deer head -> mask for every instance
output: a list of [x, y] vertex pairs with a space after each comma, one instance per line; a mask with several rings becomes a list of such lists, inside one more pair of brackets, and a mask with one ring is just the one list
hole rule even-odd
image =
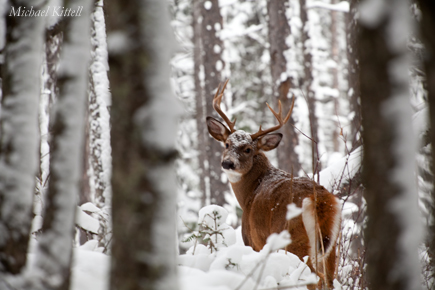
[[226, 122], [227, 126], [212, 117], [207, 117], [207, 125], [209, 133], [214, 139], [223, 143], [225, 148], [222, 155], [222, 168], [229, 178], [232, 183], [237, 182], [243, 174], [247, 173], [252, 168], [255, 155], [262, 151], [269, 151], [275, 149], [279, 144], [282, 138], [282, 133], [271, 133], [281, 128], [290, 118], [294, 104], [294, 98], [291, 108], [284, 119], [282, 115], [282, 106], [280, 101], [278, 114], [266, 103], [268, 107], [274, 115], [278, 122], [278, 125], [263, 131], [260, 125], [258, 132], [250, 134], [242, 130], [236, 130], [235, 127], [236, 118], [232, 123], [229, 119], [222, 111], [220, 107], [221, 101], [228, 81], [227, 79], [221, 91], [219, 86], [213, 100], [213, 106], [216, 111]]

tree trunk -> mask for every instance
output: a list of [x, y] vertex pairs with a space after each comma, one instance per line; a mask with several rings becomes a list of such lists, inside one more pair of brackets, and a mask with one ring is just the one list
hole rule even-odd
[[[429, 104], [430, 120], [430, 141], [432, 144], [432, 172], [435, 172], [435, 92], [435, 36], [433, 30], [435, 26], [435, 2], [428, 0], [418, 0], [422, 17], [420, 24], [420, 30], [425, 46], [426, 52], [424, 56], [424, 67], [426, 75], [426, 80]], [[432, 277], [435, 281], [435, 225], [433, 221], [435, 217], [435, 183], [432, 190], [432, 204], [430, 209], [432, 218], [432, 224], [430, 224], [427, 231], [428, 235], [426, 239], [426, 243], [428, 247], [428, 251], [432, 273]]]
[[[360, 65], [361, 105], [364, 147], [363, 162], [363, 178], [368, 218], [365, 236], [368, 281], [370, 289], [420, 289], [420, 274], [417, 248], [420, 242], [421, 230], [414, 173], [415, 155], [414, 137], [412, 135], [412, 115], [409, 103], [407, 33], [411, 26], [408, 8], [408, 2], [405, 0], [392, 3], [385, 1], [380, 7], [384, 11], [378, 11], [375, 16], [367, 1], [362, 1], [360, 13], [360, 31], [358, 41]], [[401, 23], [400, 35], [395, 34], [391, 26]]]
[[177, 154], [175, 147], [176, 129], [178, 106], [171, 92], [169, 80], [169, 64], [172, 48], [176, 46], [171, 37], [166, 1], [154, 0], [137, 1], [133, 0], [110, 2], [113, 10], [119, 12], [117, 30], [123, 32], [130, 44], [123, 52], [110, 56], [110, 81], [112, 88], [113, 105], [111, 109], [112, 125], [113, 174], [112, 181], [113, 195], [112, 208], [113, 230], [112, 262], [110, 284], [112, 289], [177, 289], [175, 251], [176, 247], [175, 243], [176, 179], [173, 165]]
[[202, 32], [202, 23], [198, 22], [201, 16], [201, 5], [203, 5], [202, 1], [198, 0], [193, 1], [193, 17], [192, 21], [193, 33], [193, 42], [194, 46], [193, 50], [194, 60], [194, 79], [196, 98], [195, 96], [196, 104], [196, 114], [197, 138], [198, 163], [201, 197], [201, 206], [203, 207], [210, 203], [207, 200], [207, 195], [209, 198], [210, 194], [206, 189], [205, 179], [207, 171], [205, 167], [206, 147], [208, 143], [208, 133], [205, 124], [205, 107], [204, 92], [201, 77], [203, 72], [202, 54], [202, 44], [201, 40]]
[[319, 141], [318, 136], [318, 121], [316, 113], [316, 102], [315, 93], [311, 88], [313, 80], [312, 71], [312, 64], [311, 47], [307, 46], [307, 41], [310, 39], [308, 25], [309, 25], [307, 12], [306, 7], [306, 0], [299, 0], [300, 4], [300, 17], [302, 24], [302, 34], [301, 41], [303, 45], [304, 76], [302, 88], [304, 95], [308, 104], [309, 116], [311, 134], [312, 142], [311, 140], [312, 152], [312, 163], [313, 175], [321, 170], [321, 165], [319, 160], [318, 151], [318, 147], [317, 145]]
[[90, 71], [89, 108], [89, 135], [90, 157], [90, 165], [92, 168], [92, 173], [94, 190], [92, 198], [100, 208], [110, 204], [111, 200], [111, 187], [110, 183], [111, 173], [111, 158], [110, 135], [110, 118], [108, 108], [110, 104], [111, 100], [109, 89], [109, 82], [107, 74], [108, 68], [107, 49], [105, 23], [103, 7], [103, 0], [99, 0], [96, 4], [92, 17], [91, 43], [92, 45]]
[[[34, 189], [38, 163], [38, 105], [40, 90], [41, 55], [43, 51], [43, 37], [45, 20], [41, 17], [30, 17], [6, 16], [6, 33], [5, 62], [2, 73], [3, 91], [0, 119], [0, 254], [0, 275], [7, 274], [19, 274], [26, 262], [27, 249], [31, 225]], [[11, 7], [28, 6], [34, 5], [34, 9], [43, 8], [41, 4], [37, 5], [32, 1], [10, 1], [13, 3], [4, 11], [10, 11]]]
[[[216, 89], [221, 81], [221, 74], [224, 64], [221, 55], [223, 48], [223, 43], [219, 38], [218, 33], [222, 28], [222, 17], [220, 13], [220, 9], [218, 0], [209, 0], [205, 1], [201, 1], [202, 21], [202, 49], [204, 72], [204, 95], [206, 111], [206, 116], [213, 116], [219, 118], [212, 105], [212, 98]], [[221, 177], [223, 173], [221, 167], [221, 154], [222, 148], [220, 143], [215, 141], [209, 136], [205, 139], [208, 141], [206, 145], [206, 152], [208, 167], [208, 172], [207, 176], [209, 180], [210, 198], [211, 203], [223, 206], [225, 203], [225, 192], [229, 191], [228, 182], [223, 183]]]
[[[269, 41], [270, 45], [269, 50], [271, 58], [271, 65], [272, 85], [274, 102], [278, 109], [278, 101], [282, 101], [283, 111], [289, 110], [291, 106], [291, 100], [288, 95], [290, 88], [294, 87], [292, 79], [286, 75], [287, 67], [287, 62], [284, 53], [288, 48], [286, 43], [286, 39], [290, 34], [290, 29], [289, 22], [286, 16], [286, 1], [278, 0], [269, 0], [267, 5], [269, 20], [268, 19]], [[298, 139], [294, 127], [294, 120], [291, 116], [288, 124], [283, 127], [283, 138], [281, 144], [277, 149], [278, 165], [280, 169], [292, 173], [297, 177], [301, 166], [295, 148], [298, 144]]]
[[346, 15], [346, 30], [347, 48], [348, 70], [348, 94], [350, 98], [350, 111], [354, 114], [350, 121], [351, 121], [351, 130], [350, 137], [348, 140], [352, 142], [352, 146], [351, 151], [352, 151], [361, 145], [361, 108], [358, 100], [360, 99], [359, 69], [358, 54], [357, 37], [359, 30], [356, 16], [359, 2], [359, 0], [352, 0], [350, 3], [350, 11]]
[[[50, 175], [49, 186], [45, 201], [45, 208], [43, 224], [36, 257], [36, 265], [44, 274], [42, 283], [46, 289], [69, 289], [73, 240], [74, 239], [75, 215], [80, 188], [80, 181], [82, 177], [83, 146], [85, 111], [87, 87], [87, 69], [89, 57], [90, 45], [89, 41], [91, 2], [83, 0], [70, 0], [67, 7], [71, 9], [83, 6], [81, 17], [64, 18], [62, 22], [64, 38], [60, 59], [57, 82], [59, 89], [59, 93], [54, 109], [54, 115], [51, 123], [52, 141], [50, 145]], [[51, 279], [51, 277], [58, 277], [58, 279]]]

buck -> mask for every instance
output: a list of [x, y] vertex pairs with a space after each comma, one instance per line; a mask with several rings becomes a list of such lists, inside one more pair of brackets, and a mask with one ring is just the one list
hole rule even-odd
[[[341, 207], [337, 198], [323, 187], [308, 178], [295, 178], [290, 174], [274, 167], [263, 152], [275, 149], [279, 144], [282, 138], [282, 134], [273, 132], [279, 129], [289, 120], [294, 104], [294, 100], [288, 113], [283, 119], [281, 103], [279, 101], [279, 113], [275, 112], [266, 102], [266, 104], [277, 120], [279, 124], [269, 129], [263, 130], [260, 125], [258, 132], [251, 134], [235, 129], [235, 119], [232, 123], [227, 116], [221, 110], [220, 105], [228, 79], [221, 91], [219, 86], [213, 100], [213, 106], [215, 110], [226, 122], [227, 126], [212, 117], [207, 117], [206, 121], [209, 133], [215, 139], [223, 143], [225, 148], [222, 155], [222, 168], [228, 177], [236, 197], [243, 211], [242, 220], [242, 235], [245, 245], [250, 246], [256, 251], [262, 250], [269, 235], [286, 230], [290, 233], [292, 242], [285, 249], [296, 255], [302, 260], [305, 255], [309, 257], [307, 263], [311, 270], [321, 277], [319, 286], [324, 286], [324, 280], [329, 288], [333, 287], [336, 259], [336, 243], [340, 229], [341, 217]], [[286, 220], [287, 206], [293, 203], [302, 210], [302, 214], [288, 221]]]

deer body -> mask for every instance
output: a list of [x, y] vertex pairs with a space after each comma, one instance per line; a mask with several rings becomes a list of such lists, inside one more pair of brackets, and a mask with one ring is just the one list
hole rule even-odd
[[[234, 129], [235, 122], [230, 122], [220, 109], [220, 103], [225, 86], [221, 92], [217, 91], [213, 102], [215, 110], [220, 114], [228, 125], [229, 129], [219, 121], [211, 117], [206, 118], [208, 129], [213, 138], [224, 143], [225, 148], [222, 155], [222, 168], [229, 178], [232, 188], [243, 211], [242, 220], [242, 234], [245, 245], [251, 246], [256, 251], [261, 250], [270, 234], [288, 230], [292, 241], [285, 249], [302, 259], [309, 255], [308, 266], [320, 276], [324, 276], [328, 287], [332, 287], [335, 270], [335, 246], [340, 229], [341, 217], [341, 207], [336, 197], [330, 193], [323, 187], [308, 178], [294, 178], [288, 173], [273, 167], [263, 152], [275, 149], [281, 140], [283, 134], [275, 133], [269, 133], [280, 128], [289, 118], [291, 110], [283, 120], [280, 106], [278, 114], [269, 107], [279, 122], [279, 125], [265, 131], [260, 130], [254, 134], [249, 134], [243, 131]], [[302, 214], [288, 221], [286, 219], [287, 205], [293, 203], [302, 210]]]

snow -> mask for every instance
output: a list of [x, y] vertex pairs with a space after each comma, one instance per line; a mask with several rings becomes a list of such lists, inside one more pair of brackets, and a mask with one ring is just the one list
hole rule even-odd
[[345, 12], [345, 13], [349, 12], [349, 2], [345, 1], [342, 1], [338, 3], [333, 4], [329, 4], [324, 2], [318, 1], [314, 1], [312, 2], [308, 2], [306, 6], [308, 8], [306, 9], [317, 8], [321, 8], [330, 10], [334, 11]]
[[210, 1], [205, 1], [204, 3], [204, 7], [206, 10], [210, 10], [212, 6], [212, 2]]
[[98, 252], [87, 250], [86, 247], [82, 247], [74, 249], [74, 259], [73, 257], [74, 264], [72, 268], [71, 286], [71, 290], [105, 290], [109, 289], [109, 283], [107, 279], [110, 268], [110, 256]]
[[[301, 285], [295, 289], [306, 289], [305, 284], [317, 282], [317, 278], [312, 274], [307, 265], [296, 256], [281, 249], [291, 242], [289, 232], [285, 231], [278, 234], [273, 234], [268, 238], [265, 246], [260, 252], [256, 252], [250, 247], [244, 246], [241, 241], [240, 232], [233, 229], [225, 224], [220, 224], [221, 229], [232, 229], [231, 233], [239, 235], [237, 239], [221, 243], [217, 251], [213, 251], [209, 248], [201, 244], [193, 245], [185, 255], [180, 255], [178, 259], [181, 289], [198, 289], [203, 290], [226, 289], [247, 289], [247, 290], [267, 288], [280, 286]], [[207, 219], [208, 226], [214, 226], [214, 220], [209, 218], [217, 213], [224, 221], [228, 214], [223, 208], [216, 206], [208, 206], [200, 210], [199, 219], [200, 223]]]

